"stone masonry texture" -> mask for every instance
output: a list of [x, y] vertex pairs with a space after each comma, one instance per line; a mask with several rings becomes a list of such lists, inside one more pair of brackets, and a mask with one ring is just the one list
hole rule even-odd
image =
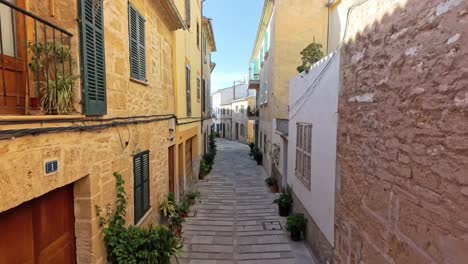
[[200, 200], [192, 209], [191, 215], [183, 226], [184, 252], [179, 260], [181, 264], [312, 264], [316, 263], [310, 254], [304, 242], [291, 242], [285, 230], [285, 218], [279, 217], [277, 206], [271, 203], [277, 196], [269, 192], [264, 182], [266, 175], [265, 171], [248, 156], [249, 148], [244, 144], [218, 139], [218, 152], [213, 170], [205, 179], [198, 182], [198, 189], [201, 194]]
[[[339, 175], [337, 191], [335, 263], [461, 263], [467, 263], [468, 259], [468, 24], [468, 2], [460, 0], [400, 1], [370, 1], [357, 10], [351, 21], [371, 21], [361, 32], [352, 35], [344, 46], [342, 54], [342, 89], [339, 102], [338, 168]], [[385, 10], [384, 3], [395, 7]]]
[[[168, 164], [168, 148], [171, 144], [169, 130], [169, 121], [113, 127], [103, 130], [88, 132], [51, 133], [10, 139], [0, 141], [0, 212], [6, 211], [34, 198], [39, 197], [53, 190], [69, 184], [74, 185], [74, 197], [76, 248], [77, 263], [106, 263], [106, 252], [94, 205], [104, 207], [113, 204], [116, 199], [114, 172], [120, 171], [124, 178], [128, 201], [127, 220], [128, 224], [134, 224], [133, 173], [133, 155], [146, 150], [150, 151], [150, 210], [139, 225], [147, 227], [151, 224], [157, 224], [160, 214], [158, 208], [163, 198], [167, 196], [169, 189]], [[174, 113], [173, 60], [173, 42], [172, 33], [168, 28], [160, 9], [156, 8], [156, 1], [148, 0], [133, 0], [132, 3], [146, 19], [148, 86], [130, 81], [128, 23], [128, 0], [104, 0], [104, 22], [106, 65], [107, 97], [108, 102], [106, 118], [164, 114]], [[79, 63], [78, 0], [55, 1], [55, 17], [50, 16], [50, 1], [40, 1], [27, 1], [27, 6], [33, 13], [74, 33], [72, 40], [74, 73], [79, 73]], [[1, 130], [12, 129], [99, 124], [99, 122], [76, 120], [71, 122], [0, 125]], [[44, 175], [44, 162], [49, 160], [59, 160], [59, 170], [56, 175]], [[77, 81], [76, 90], [78, 106], [81, 93], [80, 81]]]

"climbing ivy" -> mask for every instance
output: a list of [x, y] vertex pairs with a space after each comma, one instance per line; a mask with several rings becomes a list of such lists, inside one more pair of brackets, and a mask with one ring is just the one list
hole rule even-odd
[[104, 237], [108, 255], [108, 260], [112, 263], [118, 264], [122, 263], [135, 264], [143, 263], [154, 264], [169, 264], [172, 257], [177, 257], [181, 250], [181, 239], [175, 235], [172, 231], [163, 226], [151, 227], [147, 229], [139, 227], [131, 226], [126, 227], [126, 216], [127, 198], [124, 186], [125, 182], [121, 174], [117, 172], [114, 175], [116, 179], [117, 195], [115, 210], [113, 213], [109, 204], [106, 208], [106, 213], [103, 217], [103, 210], [98, 206], [96, 206], [97, 214], [100, 225], [103, 229]]

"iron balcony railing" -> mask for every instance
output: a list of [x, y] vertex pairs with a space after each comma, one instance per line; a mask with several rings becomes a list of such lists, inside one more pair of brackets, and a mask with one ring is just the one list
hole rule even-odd
[[31, 114], [70, 114], [76, 112], [74, 107], [73, 84], [75, 80], [72, 69], [71, 33], [16, 5], [6, 0], [0, 0], [0, 114], [4, 115]]
[[249, 80], [251, 80], [252, 82], [252, 80], [256, 81], [259, 80], [260, 75], [259, 73], [255, 73], [255, 70], [250, 67], [249, 70]]

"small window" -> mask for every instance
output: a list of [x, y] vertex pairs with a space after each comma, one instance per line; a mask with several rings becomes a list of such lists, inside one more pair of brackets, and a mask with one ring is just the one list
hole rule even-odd
[[266, 134], [264, 134], [264, 137], [263, 142], [264, 140], [263, 144], [264, 142], [263, 147], [263, 153], [266, 154], [267, 148], [267, 141]]
[[200, 27], [198, 21], [196, 26], [197, 42], [197, 48], [200, 49]]
[[203, 44], [202, 42], [203, 48], [203, 52], [206, 57], [207, 51], [207, 43], [206, 34], [203, 34]]
[[186, 68], [186, 100], [187, 116], [191, 116], [191, 70], [189, 65], [187, 65]]
[[295, 173], [297, 178], [310, 190], [311, 176], [311, 154], [312, 128], [312, 124], [302, 123], [297, 123], [297, 129], [296, 136], [297, 134], [296, 151], [296, 164]]
[[134, 223], [137, 224], [143, 217], [150, 208], [150, 197], [149, 180], [150, 176], [149, 159], [149, 151], [145, 151], [134, 155], [133, 159], [134, 177]]
[[197, 77], [197, 100], [200, 101], [201, 93], [201, 82], [200, 77]]
[[145, 36], [145, 18], [138, 12], [134, 6], [129, 3], [129, 19], [130, 57], [130, 61], [131, 77], [135, 79], [140, 81], [147, 82], [146, 73], [146, 59]]

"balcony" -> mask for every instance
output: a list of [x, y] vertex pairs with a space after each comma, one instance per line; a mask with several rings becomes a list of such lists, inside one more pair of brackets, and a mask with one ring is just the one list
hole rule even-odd
[[259, 116], [259, 109], [255, 107], [248, 106], [247, 111], [247, 115], [250, 121], [251, 120], [257, 120]]
[[260, 74], [258, 73], [254, 73], [250, 68], [249, 75], [249, 89], [257, 89], [259, 88], [260, 80]]
[[[76, 79], [73, 75], [72, 66], [71, 33], [29, 12], [21, 6], [17, 6], [6, 0], [0, 0], [0, 115], [57, 115], [77, 114], [74, 105], [74, 84]], [[25, 1], [18, 1], [19, 4]]]

